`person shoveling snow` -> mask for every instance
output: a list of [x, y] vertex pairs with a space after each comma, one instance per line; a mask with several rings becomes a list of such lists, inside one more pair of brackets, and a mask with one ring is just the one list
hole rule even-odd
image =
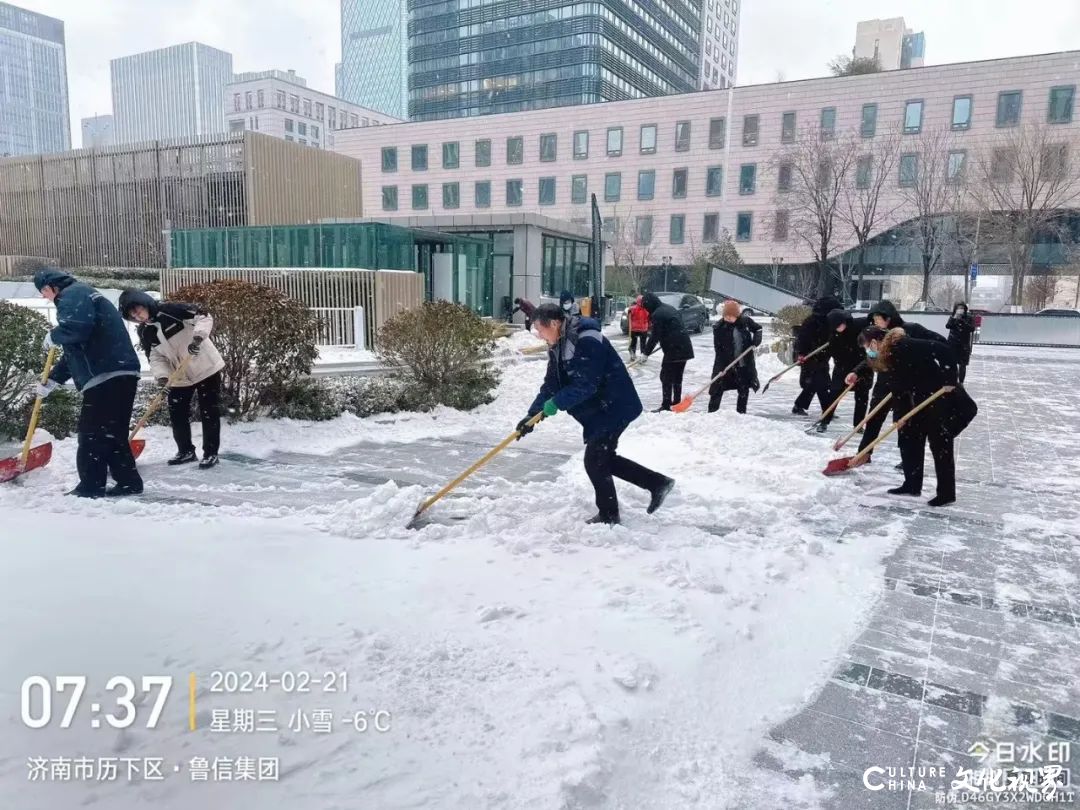
[[600, 324], [591, 318], [568, 319], [561, 307], [548, 304], [537, 308], [534, 323], [537, 332], [549, 345], [548, 366], [544, 381], [526, 416], [515, 428], [519, 438], [533, 431], [536, 415], [553, 416], [564, 409], [582, 425], [585, 445], [585, 470], [594, 488], [598, 513], [586, 523], [616, 524], [621, 521], [613, 476], [650, 491], [651, 499], [647, 511], [650, 515], [661, 506], [674, 484], [674, 480], [617, 454], [618, 441], [623, 432], [644, 411], [640, 399], [624, 364], [615, 349], [602, 334]]

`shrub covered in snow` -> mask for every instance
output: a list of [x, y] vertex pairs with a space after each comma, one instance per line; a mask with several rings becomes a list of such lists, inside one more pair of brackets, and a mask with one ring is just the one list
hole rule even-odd
[[393, 413], [403, 411], [428, 411], [436, 404], [425, 390], [401, 378], [389, 377], [335, 377], [330, 384], [335, 391], [342, 410], [352, 413], [361, 418], [382, 413]]
[[780, 309], [775, 315], [774, 322], [777, 336], [782, 338], [793, 337], [795, 329], [803, 323], [811, 314], [811, 307], [804, 305], [788, 305]]
[[426, 392], [434, 403], [465, 410], [490, 402], [499, 377], [498, 370], [489, 362], [495, 345], [491, 327], [465, 306], [445, 301], [432, 301], [402, 313], [387, 321], [379, 331], [377, 349], [380, 359], [388, 365], [401, 368], [400, 377], [410, 386]]
[[48, 328], [46, 318], [29, 308], [0, 301], [0, 413], [6, 414], [22, 405], [28, 396], [28, 390], [43, 369], [46, 354], [41, 344]]
[[318, 355], [316, 345], [317, 317], [301, 302], [271, 288], [238, 280], [222, 280], [180, 288], [169, 299], [202, 304], [213, 316], [215, 321], [213, 339], [225, 363], [223, 374], [223, 404], [238, 419], [252, 419], [272, 405], [274, 392], [308, 374]]
[[326, 421], [335, 418], [341, 414], [343, 409], [341, 398], [337, 391], [317, 378], [305, 378], [284, 383], [271, 393], [272, 401], [268, 414], [273, 418], [284, 418], [313, 421]]

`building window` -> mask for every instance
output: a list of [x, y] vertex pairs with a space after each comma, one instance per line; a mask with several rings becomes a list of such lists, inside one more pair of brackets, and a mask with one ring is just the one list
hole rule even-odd
[[1068, 159], [1068, 145], [1064, 143], [1058, 143], [1045, 146], [1041, 156], [1040, 172], [1047, 180], [1059, 180], [1063, 178], [1067, 169]]
[[383, 147], [381, 151], [381, 163], [383, 172], [396, 172], [398, 167], [397, 158], [397, 147]]
[[655, 170], [643, 170], [638, 173], [637, 199], [640, 201], [648, 201], [654, 199], [655, 191]]
[[[319, 127], [315, 125], [311, 125], [311, 132], [312, 138], [317, 139], [320, 137]], [[256, 121], [257, 123], [257, 118]]]
[[791, 163], [784, 162], [780, 164], [778, 168], [778, 175], [777, 190], [780, 192], [789, 192], [792, 187], [793, 168]]
[[523, 137], [519, 136], [506, 139], [506, 161], [507, 165], [519, 165], [523, 163], [524, 149]]
[[312, 103], [311, 99], [305, 98], [303, 102], [303, 113], [305, 117], [312, 118]]
[[589, 154], [589, 131], [575, 131], [573, 137], [573, 156], [575, 160], [586, 159]]
[[948, 152], [946, 179], [949, 184], [959, 184], [963, 181], [966, 168], [967, 151], [963, 150], [956, 150]]
[[999, 93], [997, 107], [996, 126], [1000, 128], [1017, 126], [1019, 124], [1022, 101], [1022, 91], [1010, 91]]
[[702, 237], [703, 242], [710, 243], [717, 242], [719, 237], [719, 215], [715, 213], [708, 213], [704, 215]]
[[706, 182], [706, 196], [721, 196], [723, 184], [723, 169], [719, 166], [707, 167]]
[[687, 168], [674, 169], [673, 176], [672, 197], [676, 199], [686, 198], [687, 194], [688, 172]]
[[349, 117], [350, 123], [351, 128], [355, 128], [359, 127], [359, 118], [358, 114], [349, 113]]
[[325, 116], [325, 108], [324, 104], [320, 102], [315, 102], [315, 118], [320, 121], [323, 121]]
[[691, 140], [691, 121], [680, 121], [676, 123], [675, 136], [675, 151], [680, 152], [685, 151], [689, 151]]
[[540, 135], [540, 160], [543, 162], [554, 162], [557, 158], [557, 135], [552, 133]]
[[876, 103], [862, 105], [861, 116], [860, 133], [863, 138], [873, 138], [876, 134], [876, 129], [878, 106]]
[[623, 127], [613, 127], [607, 129], [607, 156], [621, 156], [623, 147]]
[[604, 198], [606, 202], [616, 202], [620, 201], [621, 195], [621, 172], [605, 173]]
[[291, 135], [285, 135], [285, 140], [288, 142], [294, 142], [295, 138]]
[[327, 123], [328, 129], [333, 130], [337, 130], [337, 119], [335, 107], [332, 106], [328, 108]]
[[968, 95], [955, 97], [953, 103], [951, 125], [952, 130], [960, 131], [969, 129], [971, 124], [972, 114], [972, 96]]
[[738, 212], [736, 222], [736, 241], [741, 242], [749, 242], [752, 238], [752, 224], [753, 216], [751, 212]]
[[238, 132], [244, 130], [244, 119], [235, 119], [229, 121], [229, 132]]
[[790, 212], [785, 210], [779, 210], [775, 212], [774, 221], [774, 231], [773, 235], [774, 241], [780, 242], [787, 241], [789, 236]]
[[412, 193], [412, 210], [426, 210], [428, 207], [428, 186], [425, 184], [412, 185], [411, 195]]
[[428, 166], [428, 147], [425, 145], [412, 145], [411, 150], [411, 167], [413, 171], [420, 171], [427, 170]]
[[721, 117], [710, 119], [709, 138], [709, 149], [724, 149], [726, 142], [726, 118]]
[[286, 94], [282, 91], [275, 91], [275, 107], [284, 110], [286, 106]]
[[1073, 114], [1075, 87], [1070, 86], [1055, 87], [1050, 90], [1048, 116], [1048, 122], [1052, 124], [1065, 124], [1073, 122]]
[[387, 211], [396, 211], [398, 208], [398, 191], [397, 186], [382, 186], [382, 210]]
[[491, 142], [488, 138], [475, 141], [475, 167], [490, 167], [491, 163]]
[[759, 115], [748, 115], [744, 117], [742, 142], [744, 146], [753, 146], [757, 145], [759, 137]]
[[655, 124], [641, 125], [639, 138], [640, 144], [640, 154], [655, 154], [657, 145], [657, 127]]
[[251, 91], [247, 91], [244, 93], [245, 99], [245, 109], [249, 110], [253, 109], [253, 95]]
[[918, 178], [918, 154], [910, 153], [900, 155], [899, 168], [899, 184], [901, 187], [910, 188], [916, 185]]
[[456, 209], [460, 207], [460, 186], [458, 182], [442, 183], [442, 204], [444, 209]]
[[740, 168], [739, 194], [743, 195], [750, 195], [755, 193], [756, 189], [756, 164], [743, 164]]
[[572, 191], [572, 204], [583, 204], [587, 202], [587, 175], [572, 175], [572, 183], [571, 187]]
[[856, 170], [856, 188], [863, 190], [870, 188], [872, 181], [873, 159], [872, 155], [862, 155], [857, 159]]
[[556, 200], [556, 182], [554, 177], [541, 177], [539, 180], [539, 189], [538, 200], [540, 205], [554, 205]]
[[442, 144], [442, 167], [445, 169], [455, 169], [459, 167], [460, 149], [459, 142], [446, 142]]
[[637, 216], [635, 219], [635, 244], [642, 246], [651, 244], [652, 240], [652, 234], [653, 218], [650, 214], [646, 216]]
[[685, 215], [678, 214], [671, 216], [670, 220], [669, 239], [669, 244], [683, 244], [685, 236]]
[[520, 179], [506, 180], [506, 206], [518, 207], [522, 205], [523, 199], [523, 181]]
[[794, 142], [796, 137], [796, 112], [786, 112], [782, 114], [782, 126], [781, 139], [782, 143], [789, 144]]
[[489, 208], [491, 203], [491, 185], [490, 181], [479, 181], [475, 183], [474, 190], [475, 208]]
[[289, 111], [295, 114], [299, 114], [300, 110], [300, 101], [299, 96], [290, 94], [289, 99]]
[[264, 108], [265, 104], [265, 90], [257, 90], [257, 105], [259, 109]]
[[921, 132], [923, 117], [923, 108], [924, 104], [922, 100], [912, 100], [906, 102], [905, 107], [903, 130], [905, 134], [916, 134]]
[[998, 183], [1010, 184], [1013, 180], [1014, 174], [1014, 153], [1012, 149], [1006, 148], [997, 148], [992, 151], [991, 174], [994, 181]]
[[308, 133], [307, 128], [307, 124], [303, 122], [298, 122], [297, 127], [297, 134], [300, 136], [304, 136], [306, 137]]
[[293, 120], [289, 118], [284, 118], [284, 127], [286, 132], [290, 133], [294, 132], [294, 124]]
[[835, 138], [836, 126], [836, 108], [831, 107], [821, 109], [820, 120], [820, 135], [822, 140], [830, 140]]
[[241, 111], [242, 108], [241, 95], [240, 93], [234, 93], [234, 111]]

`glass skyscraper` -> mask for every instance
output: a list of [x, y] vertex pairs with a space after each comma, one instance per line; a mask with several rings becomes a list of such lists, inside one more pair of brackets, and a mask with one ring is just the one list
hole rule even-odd
[[64, 26], [63, 21], [0, 2], [0, 156], [43, 153], [64, 151], [70, 149], [70, 126]]
[[195, 42], [183, 44], [112, 60], [110, 64], [114, 141], [118, 144], [220, 133], [225, 130], [224, 93], [233, 76], [232, 54]]
[[407, 118], [406, 89], [406, 51], [407, 21], [406, 0], [341, 0], [341, 63], [335, 67], [336, 95], [346, 101], [402, 119]]
[[682, 93], [699, 89], [702, 48], [703, 0], [602, 0], [593, 3], [568, 0], [408, 0], [409, 119], [431, 120]]

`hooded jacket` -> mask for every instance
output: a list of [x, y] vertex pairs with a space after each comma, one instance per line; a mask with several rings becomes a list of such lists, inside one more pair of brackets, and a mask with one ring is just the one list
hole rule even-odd
[[970, 361], [973, 345], [973, 339], [976, 328], [974, 318], [965, 310], [961, 315], [958, 308], [954, 308], [953, 313], [945, 324], [948, 331], [948, 341], [956, 353], [958, 361], [966, 366]]
[[[807, 356], [821, 346], [830, 342], [831, 332], [828, 322], [828, 316], [831, 311], [842, 308], [842, 303], [833, 296], [826, 296], [814, 302], [811, 313], [798, 328], [795, 338], [794, 347], [796, 356]], [[804, 365], [804, 369], [821, 367], [828, 368], [828, 354], [823, 352], [809, 358]]]
[[546, 400], [553, 399], [559, 408], [566, 411], [582, 425], [584, 442], [622, 430], [642, 413], [643, 407], [625, 365], [612, 345], [602, 334], [599, 322], [590, 318], [576, 318], [564, 321], [565, 326], [559, 342], [548, 350], [548, 364], [543, 385], [528, 411], [530, 417], [541, 411]]
[[[859, 335], [869, 324], [869, 319], [865, 317], [856, 318], [850, 313], [841, 309], [836, 309], [828, 313], [827, 320], [830, 333], [828, 354], [833, 360], [837, 371], [845, 375], [856, 370], [859, 365], [866, 359], [865, 352], [859, 344]], [[843, 333], [835, 330], [842, 324], [846, 325]]]
[[[572, 315], [580, 315], [580, 308], [571, 292], [567, 290], [561, 291], [559, 302], [560, 308]], [[566, 303], [570, 303], [570, 309], [565, 308]]]
[[663, 352], [663, 363], [685, 362], [695, 357], [689, 334], [678, 311], [672, 306], [662, 303], [655, 293], [647, 293], [642, 296], [642, 305], [649, 314], [651, 324], [648, 338], [642, 352], [647, 356], [652, 355], [658, 344]]
[[879, 315], [886, 318], [888, 322], [886, 328], [890, 329], [899, 328], [904, 329], [908, 336], [920, 340], [932, 340], [944, 343], [948, 342], [945, 337], [917, 323], [911, 323], [905, 322], [892, 302], [887, 300], [882, 300], [868, 313], [871, 324], [875, 315]]
[[129, 334], [116, 308], [96, 289], [57, 269], [43, 269], [35, 273], [33, 281], [39, 291], [48, 285], [59, 291], [54, 301], [59, 324], [49, 332], [52, 342], [63, 348], [63, 355], [50, 372], [50, 379], [60, 384], [72, 380], [78, 390], [83, 391], [114, 377], [140, 375], [140, 365]]
[[119, 300], [120, 310], [126, 319], [132, 307], [139, 305], [146, 307], [150, 314], [149, 321], [136, 326], [140, 344], [148, 359], [154, 378], [169, 378], [188, 354], [188, 348], [196, 336], [203, 338], [199, 353], [190, 357], [183, 375], [172, 383], [172, 387], [186, 387], [197, 384], [224, 369], [224, 361], [210, 338], [213, 327], [213, 318], [198, 305], [174, 302], [158, 302], [142, 290], [128, 289], [123, 291]]

